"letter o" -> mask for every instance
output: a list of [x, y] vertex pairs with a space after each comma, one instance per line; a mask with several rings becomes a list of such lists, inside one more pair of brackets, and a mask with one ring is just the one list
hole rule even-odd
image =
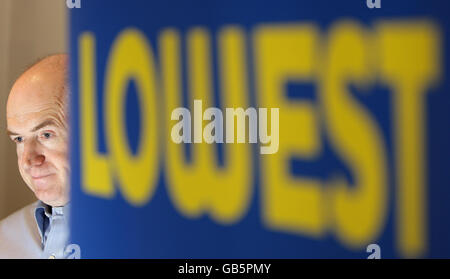
[[[158, 147], [156, 93], [157, 91], [153, 52], [144, 35], [135, 29], [127, 29], [120, 34], [116, 40], [109, 55], [104, 96], [105, 100], [105, 108], [106, 134], [113, 164], [122, 194], [129, 203], [137, 206], [145, 204], [151, 197], [156, 187], [158, 170]], [[125, 101], [127, 85], [132, 78], [136, 83], [138, 96], [142, 114], [141, 124], [141, 135], [137, 155], [133, 157], [127, 141], [125, 122]]]

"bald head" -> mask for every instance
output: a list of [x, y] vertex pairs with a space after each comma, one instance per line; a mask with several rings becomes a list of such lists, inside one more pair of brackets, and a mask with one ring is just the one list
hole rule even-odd
[[41, 105], [43, 102], [56, 104], [65, 110], [67, 101], [68, 89], [67, 79], [68, 73], [68, 58], [66, 54], [60, 54], [47, 57], [39, 61], [29, 68], [17, 79], [12, 88], [7, 103], [7, 117], [13, 117], [33, 109], [37, 105]]
[[68, 200], [68, 187], [67, 183], [68, 171], [67, 147], [68, 137], [67, 130], [68, 70], [68, 57], [64, 53], [47, 57], [39, 61], [29, 68], [17, 79], [12, 88], [7, 101], [7, 124], [9, 137], [16, 143], [19, 169], [23, 179], [40, 200], [52, 206], [64, 205]]

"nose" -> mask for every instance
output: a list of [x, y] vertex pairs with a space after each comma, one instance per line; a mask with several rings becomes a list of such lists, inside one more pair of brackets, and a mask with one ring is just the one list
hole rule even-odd
[[45, 160], [45, 157], [43, 153], [39, 150], [38, 145], [35, 140], [31, 140], [29, 141], [24, 143], [24, 148], [22, 156], [22, 162], [23, 166], [27, 169], [34, 167], [39, 166], [43, 164]]

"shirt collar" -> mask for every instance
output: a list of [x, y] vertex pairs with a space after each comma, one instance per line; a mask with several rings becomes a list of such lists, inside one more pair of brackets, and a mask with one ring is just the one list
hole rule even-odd
[[35, 219], [41, 239], [43, 244], [45, 232], [50, 224], [49, 219], [53, 216], [63, 216], [67, 220], [69, 215], [70, 203], [67, 203], [66, 205], [58, 207], [53, 207], [42, 202], [43, 201], [38, 201], [35, 210]]

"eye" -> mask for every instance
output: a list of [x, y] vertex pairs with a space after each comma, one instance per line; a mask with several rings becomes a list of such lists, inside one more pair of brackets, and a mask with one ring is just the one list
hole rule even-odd
[[17, 138], [16, 136], [13, 140], [14, 142], [19, 143], [23, 142], [23, 137], [19, 136]]
[[45, 138], [48, 139], [52, 136], [51, 133], [47, 132], [45, 132], [41, 135]]

